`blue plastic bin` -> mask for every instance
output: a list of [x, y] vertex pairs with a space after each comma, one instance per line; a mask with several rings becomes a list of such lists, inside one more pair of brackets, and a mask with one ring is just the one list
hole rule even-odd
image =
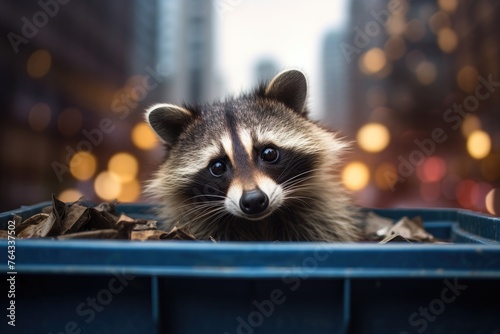
[[[7, 324], [9, 319], [2, 315], [1, 333], [310, 333], [500, 333], [500, 219], [463, 210], [445, 209], [376, 209], [375, 213], [392, 218], [422, 216], [426, 229], [438, 237], [455, 241], [450, 245], [424, 244], [391, 244], [383, 245], [370, 243], [348, 244], [304, 243], [227, 243], [165, 241], [63, 240], [17, 240], [15, 249], [16, 275], [8, 274], [9, 269], [4, 266], [1, 290], [6, 301], [2, 308], [7, 316], [10, 299], [6, 297], [15, 276], [15, 328]], [[28, 218], [49, 203], [44, 203], [0, 214], [0, 226], [4, 229], [14, 213]], [[151, 206], [139, 204], [117, 205], [117, 211], [136, 217], [151, 217]], [[7, 264], [7, 240], [0, 240], [3, 263]]]

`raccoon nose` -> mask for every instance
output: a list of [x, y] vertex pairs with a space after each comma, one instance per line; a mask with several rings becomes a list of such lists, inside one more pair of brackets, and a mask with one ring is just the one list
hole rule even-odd
[[240, 207], [243, 212], [247, 214], [257, 214], [261, 213], [267, 209], [269, 203], [269, 199], [265, 193], [259, 189], [248, 191], [244, 191], [240, 200]]

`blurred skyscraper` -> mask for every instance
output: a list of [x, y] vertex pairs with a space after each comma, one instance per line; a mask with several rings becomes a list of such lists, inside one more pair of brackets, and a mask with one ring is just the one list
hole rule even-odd
[[344, 30], [339, 29], [329, 32], [326, 36], [323, 43], [322, 57], [323, 71], [323, 97], [324, 107], [323, 105], [324, 120], [330, 127], [341, 130], [346, 133], [350, 130], [352, 126], [350, 117], [349, 82], [349, 67], [339, 46], [345, 39], [346, 34]]
[[135, 0], [132, 7], [133, 23], [131, 28], [133, 32], [133, 37], [131, 45], [131, 73], [144, 73], [146, 65], [155, 70], [161, 54], [155, 51], [164, 45], [158, 44], [156, 36], [166, 44], [174, 39], [172, 35], [163, 35], [165, 30], [158, 29], [161, 17], [159, 17], [159, 7], [169, 3], [173, 0], [161, 0], [145, 1]]
[[184, 102], [193, 103], [205, 102], [210, 100], [217, 94], [215, 81], [216, 77], [214, 63], [215, 52], [214, 48], [215, 34], [214, 30], [215, 10], [212, 0], [169, 0], [162, 4], [160, 18], [161, 25], [160, 30], [160, 64], [166, 64], [167, 72], [172, 74], [167, 81], [172, 85], [167, 94], [168, 100], [173, 103], [180, 103]]
[[[498, 157], [494, 150], [500, 141], [490, 134], [498, 130], [498, 94], [492, 94], [480, 102], [475, 97], [485, 77], [498, 78], [498, 46], [499, 36], [498, 21], [493, 13], [498, 13], [499, 3], [494, 1], [471, 2], [422, 0], [417, 2], [406, 1], [359, 0], [350, 2], [350, 21], [347, 34], [341, 45], [345, 60], [343, 64], [348, 68], [349, 117], [352, 121], [349, 127], [357, 139], [357, 147], [363, 151], [355, 152], [356, 158], [365, 162], [373, 176], [373, 182], [366, 185], [367, 200], [376, 206], [399, 202], [405, 205], [422, 200], [424, 204], [448, 206], [458, 204], [463, 207], [484, 210], [486, 193], [492, 186], [481, 180], [497, 181], [500, 174], [492, 171], [498, 168]], [[325, 101], [336, 91], [326, 87]], [[384, 196], [372, 196], [374, 187], [383, 192]], [[434, 138], [436, 131], [442, 131], [444, 140]], [[478, 135], [485, 139], [481, 143], [471, 144]], [[430, 171], [431, 178], [421, 171], [426, 168]], [[325, 73], [329, 73], [329, 63], [325, 63]], [[484, 149], [483, 156], [476, 153], [480, 148]], [[477, 100], [476, 104], [466, 104]]]
[[176, 54], [177, 45], [179, 38], [180, 17], [179, 16], [181, 4], [181, 0], [163, 0], [159, 2], [158, 32], [157, 49], [158, 62], [157, 67], [159, 74], [166, 78], [173, 75], [176, 76], [176, 67], [177, 63]]
[[[125, 143], [121, 138], [130, 136], [130, 122], [141, 118], [138, 113], [131, 112], [127, 122], [121, 121], [112, 111], [113, 102], [126, 103], [119, 100], [127, 94], [122, 89], [133, 74], [146, 75], [145, 67], [156, 65], [157, 21], [157, 1], [129, 1], [125, 3], [119, 0], [74, 2], [64, 4], [54, 1], [51, 6], [46, 2], [21, 1], [3, 1], [0, 13], [0, 30], [3, 37], [16, 35], [17, 44], [8, 38], [1, 38], [0, 74], [3, 81], [0, 102], [4, 109], [0, 126], [0, 173], [2, 177], [2, 190], [0, 194], [0, 209], [4, 210], [49, 199], [51, 192], [58, 192], [77, 183], [67, 170], [71, 156], [68, 150], [76, 150], [79, 144], [88, 139], [81, 132], [98, 129], [102, 118], [107, 117], [113, 120], [114, 134], [105, 139], [89, 148], [95, 156], [103, 160]], [[63, 179], [58, 178], [52, 167], [55, 161], [66, 169]], [[78, 185], [82, 191], [90, 188], [89, 194], [93, 194], [91, 181], [81, 181]], [[145, 103], [157, 92], [150, 93], [139, 102]]]

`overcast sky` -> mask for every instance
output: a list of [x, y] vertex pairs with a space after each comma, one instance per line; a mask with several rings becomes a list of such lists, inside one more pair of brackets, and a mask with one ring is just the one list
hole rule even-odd
[[261, 57], [269, 57], [274, 59], [284, 68], [295, 68], [303, 70], [308, 77], [310, 88], [309, 100], [312, 113], [315, 118], [319, 117], [318, 112], [321, 105], [321, 57], [322, 43], [327, 32], [344, 24], [347, 16], [345, 0], [314, 0], [310, 1], [298, 0], [216, 0], [227, 9], [222, 16], [217, 15], [216, 20], [218, 24], [218, 67], [223, 73], [223, 80], [226, 90], [231, 93], [237, 93], [250, 88], [254, 85], [255, 75], [254, 71], [255, 65]]

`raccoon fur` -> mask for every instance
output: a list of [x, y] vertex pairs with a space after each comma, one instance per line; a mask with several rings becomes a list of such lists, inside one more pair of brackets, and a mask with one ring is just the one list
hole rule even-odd
[[146, 120], [166, 147], [166, 158], [147, 186], [146, 192], [158, 198], [159, 202], [158, 214], [164, 223], [163, 228], [168, 231], [174, 227], [187, 228], [198, 239], [207, 239], [239, 241], [312, 241], [343, 242], [358, 240], [358, 229], [356, 225], [356, 211], [352, 205], [349, 195], [342, 186], [336, 173], [343, 151], [348, 147], [347, 143], [309, 118], [306, 105], [307, 91], [307, 82], [303, 73], [296, 70], [287, 70], [277, 75], [266, 85], [262, 85], [252, 93], [210, 104], [194, 106], [179, 106], [168, 104], [158, 104], [147, 110]]

